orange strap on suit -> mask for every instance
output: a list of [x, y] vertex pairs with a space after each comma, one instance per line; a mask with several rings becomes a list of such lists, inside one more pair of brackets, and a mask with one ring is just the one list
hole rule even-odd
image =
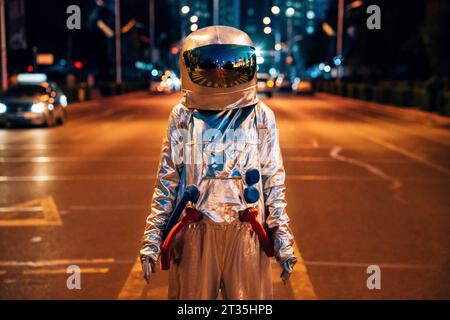
[[186, 214], [171, 230], [167, 236], [161, 247], [161, 270], [168, 270], [170, 266], [170, 255], [172, 246], [177, 234], [186, 226], [191, 222], [199, 222], [202, 218], [202, 213], [194, 208], [192, 207], [185, 208]]
[[250, 208], [245, 209], [243, 213], [241, 214], [240, 219], [243, 222], [249, 222], [253, 230], [257, 235], [262, 246], [264, 251], [268, 257], [274, 257], [274, 248], [271, 240], [270, 239], [268, 234], [265, 229], [257, 219], [258, 209], [253, 207], [248, 207]]

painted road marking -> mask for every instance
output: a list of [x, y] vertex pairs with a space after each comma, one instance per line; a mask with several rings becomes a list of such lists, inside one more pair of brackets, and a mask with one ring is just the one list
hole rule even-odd
[[[138, 256], [123, 286], [118, 295], [117, 299], [123, 300], [144, 298], [143, 295], [144, 290], [147, 284], [145, 282], [142, 275], [142, 270], [140, 260]], [[167, 299], [167, 294], [165, 297], [161, 297], [161, 299]], [[159, 292], [162, 290], [153, 290]], [[162, 292], [167, 292], [166, 290]]]
[[108, 264], [119, 263], [126, 264], [132, 262], [128, 260], [122, 261], [117, 261], [112, 258], [96, 258], [94, 259], [59, 259], [49, 260], [27, 261], [0, 261], [0, 267], [45, 267], [63, 265], [68, 265], [97, 264]]
[[68, 162], [81, 162], [79, 161], [88, 162], [132, 162], [140, 161], [144, 162], [159, 161], [161, 157], [157, 156], [138, 156], [134, 157], [126, 156], [104, 157], [85, 157], [81, 156], [73, 157], [74, 156], [68, 157], [58, 157], [36, 156], [29, 157], [0, 157], [0, 163], [45, 163]]
[[[345, 176], [328, 176], [306, 175], [289, 175], [288, 180], [314, 181], [318, 182], [321, 181], [346, 181], [367, 182], [379, 182], [384, 180], [378, 177]], [[438, 182], [447, 181], [450, 179], [440, 178], [413, 177], [402, 177], [401, 180], [411, 182]]]
[[293, 245], [295, 254], [298, 260], [293, 270], [289, 284], [293, 293], [295, 299], [300, 300], [314, 300], [318, 299], [313, 286], [306, 267], [305, 262], [295, 240]]
[[[77, 176], [0, 176], [0, 182], [43, 182], [66, 181], [107, 181], [138, 180], [152, 181], [155, 179], [154, 175], [115, 175], [93, 176], [92, 175], [86, 176], [82, 176]], [[331, 176], [309, 175], [289, 175], [289, 180], [309, 180], [326, 181], [330, 180], [339, 181], [379, 181], [382, 179], [371, 177], [343, 176]], [[415, 177], [405, 178], [401, 177], [403, 181], [441, 181], [447, 179], [440, 179]]]
[[322, 267], [341, 267], [362, 268], [366, 268], [371, 265], [377, 265], [381, 268], [390, 269], [420, 269], [418, 270], [427, 269], [438, 269], [441, 267], [437, 265], [421, 264], [411, 264], [391, 263], [361, 262], [353, 262], [331, 261], [306, 261], [307, 266]]
[[399, 179], [389, 175], [379, 168], [373, 165], [358, 159], [351, 158], [341, 155], [342, 147], [336, 145], [330, 152], [330, 157], [339, 161], [341, 161], [364, 169], [375, 176], [378, 176], [380, 179], [385, 180], [391, 183], [389, 188], [393, 193], [395, 199], [404, 204], [408, 202], [401, 197], [398, 191], [402, 186], [402, 184]]
[[46, 176], [0, 176], [0, 182], [42, 182], [65, 181], [83, 181], [106, 180], [110, 181], [123, 180], [154, 180], [154, 175], [108, 175], [100, 176], [88, 175], [84, 176], [80, 175], [74, 176], [50, 176], [44, 175]]
[[[16, 205], [4, 208], [0, 208], [0, 227], [13, 227], [46, 226], [60, 226], [63, 224], [57, 209], [56, 205], [52, 196], [46, 198], [27, 201]], [[29, 217], [12, 219], [6, 218], [1, 216], [1, 213], [35, 212], [39, 212], [42, 211], [43, 215], [41, 218]]]
[[362, 135], [358, 133], [358, 135], [362, 136], [376, 144], [380, 145], [392, 151], [394, 151], [403, 155], [406, 157], [426, 165], [438, 171], [447, 175], [450, 175], [450, 170], [440, 165], [434, 163], [410, 151], [378, 138], [372, 137], [369, 135]]
[[[24, 275], [44, 275], [63, 274], [67, 274], [67, 269], [65, 268], [51, 269], [43, 268], [45, 269], [39, 269], [25, 270], [21, 273]], [[80, 274], [90, 274], [105, 273], [109, 272], [109, 268], [80, 268]]]
[[[123, 300], [134, 299], [167, 299], [168, 286], [160, 286], [156, 288], [149, 287], [143, 279], [141, 265], [140, 261], [138, 256], [121, 290], [118, 295], [117, 299]], [[314, 289], [308, 274], [306, 266], [297, 244], [294, 241], [294, 250], [298, 260], [287, 286], [287, 290], [291, 289], [294, 299], [309, 300], [313, 300], [317, 299]], [[279, 276], [281, 272], [280, 266], [272, 259], [271, 263], [272, 267], [273, 286], [279, 288], [283, 285]], [[278, 300], [280, 297], [275, 296]], [[274, 293], [277, 295], [278, 291]]]

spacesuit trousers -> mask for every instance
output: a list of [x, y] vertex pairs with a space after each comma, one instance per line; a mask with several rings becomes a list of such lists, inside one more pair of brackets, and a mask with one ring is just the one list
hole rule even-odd
[[169, 299], [189, 299], [214, 300], [218, 298], [220, 290], [223, 299], [228, 300], [268, 300], [273, 298], [270, 260], [263, 251], [257, 236], [252, 230], [249, 224], [238, 221], [228, 224], [216, 224], [207, 218], [198, 223], [192, 223], [182, 232], [176, 238], [172, 253], [172, 259], [169, 274]]

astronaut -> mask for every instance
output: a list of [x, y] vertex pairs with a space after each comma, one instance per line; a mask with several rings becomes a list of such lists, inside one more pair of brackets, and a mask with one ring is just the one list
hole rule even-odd
[[168, 129], [162, 147], [162, 153], [149, 215], [147, 221], [140, 253], [144, 277], [148, 282], [161, 254], [162, 235], [170, 216], [181, 196], [189, 185], [195, 185], [201, 194], [193, 206], [203, 215], [200, 221], [191, 223], [177, 236], [171, 252], [171, 264], [169, 272], [169, 299], [217, 299], [220, 293], [224, 299], [269, 299], [273, 298], [270, 261], [252, 227], [238, 218], [249, 205], [243, 196], [246, 185], [244, 174], [251, 169], [257, 169], [262, 177], [256, 185], [261, 196], [254, 206], [257, 210], [257, 219], [270, 235], [276, 260], [280, 263], [282, 280], [287, 281], [297, 260], [293, 248], [293, 236], [289, 228], [289, 219], [286, 211], [285, 186], [285, 173], [280, 150], [274, 112], [257, 98], [257, 71], [255, 47], [247, 34], [235, 28], [223, 26], [211, 26], [193, 32], [186, 38], [180, 53], [180, 63], [183, 97], [170, 113]]

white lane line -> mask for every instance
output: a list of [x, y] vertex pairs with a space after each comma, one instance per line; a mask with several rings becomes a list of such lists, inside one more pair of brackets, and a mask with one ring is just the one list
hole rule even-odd
[[366, 268], [371, 265], [377, 265], [381, 268], [390, 269], [416, 269], [420, 270], [425, 269], [436, 269], [441, 268], [437, 265], [421, 264], [413, 264], [391, 263], [383, 263], [371, 262], [373, 263], [365, 262], [354, 262], [332, 261], [305, 261], [306, 265], [316, 267], [341, 267], [362, 268]]
[[47, 163], [70, 162], [139, 162], [146, 162], [157, 161], [161, 158], [157, 156], [150, 156], [146, 157], [140, 156], [132, 157], [128, 156], [100, 157], [85, 157], [81, 156], [77, 157], [57, 157], [35, 156], [36, 157], [30, 156], [32, 157], [0, 157], [0, 163]]
[[[133, 180], [140, 181], [138, 180], [152, 181], [155, 179], [154, 175], [128, 175], [104, 175], [100, 176], [90, 175], [84, 176], [80, 175], [76, 176], [0, 176], [0, 182], [43, 182], [66, 181], [112, 181]], [[299, 175], [288, 175], [288, 179], [294, 180], [319, 181], [380, 181], [381, 179], [372, 177], [344, 176]], [[442, 179], [414, 177], [406, 177], [401, 179], [404, 181], [416, 181], [420, 182], [435, 181], [442, 181], [448, 179]]]
[[379, 168], [375, 166], [357, 159], [349, 158], [340, 154], [343, 148], [339, 146], [335, 146], [330, 152], [330, 157], [339, 161], [341, 161], [355, 166], [360, 167], [366, 170], [370, 173], [378, 177], [391, 183], [390, 188], [393, 192], [394, 198], [404, 204], [408, 202], [401, 197], [398, 192], [398, 189], [402, 187], [402, 183], [398, 179], [387, 174]]
[[[327, 157], [320, 157], [300, 156], [284, 156], [283, 160], [285, 164], [291, 162], [319, 162], [336, 163], [339, 162], [335, 159], [334, 159]], [[410, 160], [393, 158], [383, 158], [379, 159], [375, 158], [358, 158], [358, 160], [371, 163], [375, 163], [396, 164], [405, 164], [410, 163]]]
[[[65, 268], [51, 269], [44, 268], [46, 269], [39, 269], [25, 270], [21, 273], [24, 275], [44, 275], [63, 274], [67, 274], [67, 269]], [[90, 274], [105, 273], [109, 272], [109, 268], [80, 268], [80, 274]]]
[[434, 169], [440, 172], [450, 176], [450, 171], [449, 169], [435, 163], [412, 152], [400, 147], [381, 139], [376, 138], [369, 135], [360, 135], [358, 132], [358, 135], [362, 136], [367, 139], [374, 143], [384, 147], [389, 150], [394, 151], [403, 155], [411, 159], [426, 165], [429, 167]]
[[82, 176], [84, 175], [70, 176], [51, 176], [47, 175], [39, 176], [0, 176], [0, 182], [40, 182], [63, 181], [83, 181], [106, 180], [110, 181], [127, 180], [152, 180], [155, 178], [154, 175], [106, 175], [100, 176], [90, 175]]
[[147, 210], [151, 207], [150, 206], [138, 205], [134, 205], [130, 204], [132, 205], [78, 205], [70, 206], [69, 209], [71, 211], [76, 211], [95, 210], [101, 210], [99, 211], [108, 210]]
[[128, 263], [131, 261], [117, 261], [112, 258], [98, 258], [94, 259], [60, 259], [48, 260], [26, 261], [0, 261], [0, 267], [45, 267], [63, 265], [70, 265], [75, 264], [73, 265], [92, 264], [101, 264], [124, 263]]
[[52, 149], [75, 148], [104, 148], [104, 146], [126, 147], [132, 146], [138, 148], [146, 148], [143, 150], [154, 149], [161, 150], [161, 139], [153, 141], [148, 141], [148, 140], [144, 142], [140, 141], [132, 141], [128, 142], [116, 141], [104, 140], [94, 143], [64, 143], [56, 144], [58, 143], [48, 144], [19, 144], [21, 143], [13, 144], [0, 144], [0, 150], [3, 151], [30, 150], [43, 150]]
[[[384, 180], [377, 177], [353, 176], [328, 176], [306, 175], [291, 175], [293, 174], [287, 176], [288, 180], [313, 181], [345, 181], [368, 182], [379, 182]], [[406, 178], [401, 177], [402, 181], [417, 182], [436, 182], [449, 181], [449, 179], [440, 178], [404, 177]]]

